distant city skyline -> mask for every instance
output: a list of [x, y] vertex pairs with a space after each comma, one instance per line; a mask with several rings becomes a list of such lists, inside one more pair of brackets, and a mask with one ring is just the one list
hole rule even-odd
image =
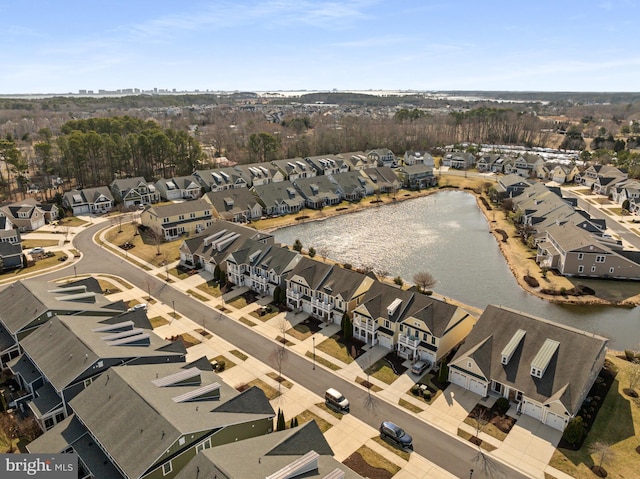
[[70, 0], [0, 0], [3, 34], [0, 41], [0, 94], [37, 94], [126, 89], [181, 91], [415, 90], [588, 91], [594, 92], [639, 91], [640, 59], [636, 29], [640, 3], [636, 0], [506, 2], [403, 0], [236, 0], [177, 2], [170, 0], [115, 0], [100, 4]]

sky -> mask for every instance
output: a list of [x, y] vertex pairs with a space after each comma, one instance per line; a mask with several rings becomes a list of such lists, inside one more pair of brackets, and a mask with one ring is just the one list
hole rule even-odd
[[640, 0], [487, 0], [185, 0], [0, 0], [0, 94], [33, 93], [76, 93], [80, 90], [163, 89], [182, 91], [401, 90], [620, 91], [640, 91], [640, 35], [638, 31]]

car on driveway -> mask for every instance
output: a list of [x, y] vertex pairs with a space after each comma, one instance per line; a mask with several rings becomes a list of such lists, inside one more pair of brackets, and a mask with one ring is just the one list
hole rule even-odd
[[31, 248], [30, 254], [33, 255], [40, 255], [45, 253], [45, 252], [44, 248], [40, 247], [36, 247], [32, 249]]
[[388, 421], [383, 421], [379, 428], [381, 438], [395, 444], [400, 448], [409, 449], [413, 449], [412, 437], [401, 428], [392, 422]]
[[147, 304], [145, 303], [138, 303], [128, 309], [128, 311], [134, 311], [140, 309], [147, 310]]
[[419, 360], [411, 366], [411, 373], [418, 375], [422, 375], [430, 366], [430, 365], [429, 361]]

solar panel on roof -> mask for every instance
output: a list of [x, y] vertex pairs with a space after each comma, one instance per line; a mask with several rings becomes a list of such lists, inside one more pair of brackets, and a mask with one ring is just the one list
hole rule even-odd
[[203, 386], [199, 388], [183, 394], [172, 398], [173, 401], [177, 403], [187, 402], [197, 400], [201, 400], [215, 398], [220, 398], [220, 384], [216, 382], [208, 385]]
[[197, 381], [193, 381], [193, 383], [200, 384], [201, 380], [200, 375], [200, 369], [194, 367], [157, 379], [151, 381], [154, 385], [158, 387], [162, 387], [174, 385], [178, 383], [183, 383], [188, 380], [197, 378]]

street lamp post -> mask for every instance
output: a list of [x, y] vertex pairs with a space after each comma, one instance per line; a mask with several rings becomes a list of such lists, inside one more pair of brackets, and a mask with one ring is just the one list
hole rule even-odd
[[313, 350], [313, 370], [315, 370], [315, 336], [312, 336]]
[[176, 319], [175, 303], [176, 302], [172, 300], [173, 314], [173, 318]]

